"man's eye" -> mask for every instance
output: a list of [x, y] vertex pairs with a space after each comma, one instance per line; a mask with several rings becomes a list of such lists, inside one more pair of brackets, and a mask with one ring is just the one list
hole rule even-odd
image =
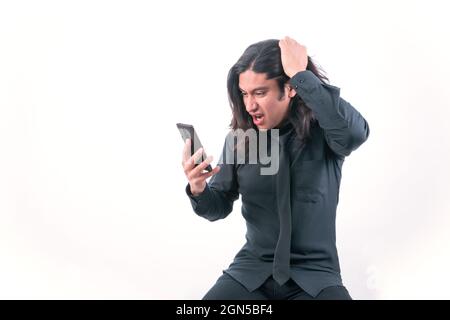
[[254, 94], [258, 96], [262, 96], [266, 93], [263, 91], [259, 91]]
[[242, 97], [243, 96], [246, 96], [248, 94], [244, 92], [241, 92]]

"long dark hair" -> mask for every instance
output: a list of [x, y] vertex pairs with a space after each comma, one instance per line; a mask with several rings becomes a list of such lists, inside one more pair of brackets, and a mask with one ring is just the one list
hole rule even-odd
[[[235, 64], [231, 68], [228, 74], [227, 85], [229, 102], [232, 110], [232, 118], [230, 128], [234, 130], [239, 129], [247, 130], [251, 128], [257, 129], [253, 122], [251, 117], [246, 110], [241, 92], [239, 88], [239, 75], [244, 72], [250, 69], [257, 73], [265, 73], [268, 79], [276, 79], [281, 93], [280, 99], [283, 97], [285, 85], [290, 79], [284, 72], [281, 60], [281, 52], [279, 46], [279, 40], [275, 39], [270, 39], [253, 44], [249, 46]], [[297, 93], [290, 101], [288, 119], [295, 129], [297, 138], [304, 142], [309, 137], [311, 124], [315, 121], [314, 115]], [[312, 72], [324, 83], [329, 83], [328, 79], [318, 67], [313, 62], [309, 55], [306, 69]]]

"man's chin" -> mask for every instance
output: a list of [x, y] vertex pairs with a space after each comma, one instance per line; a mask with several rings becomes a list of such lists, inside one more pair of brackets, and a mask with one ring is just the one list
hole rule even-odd
[[265, 131], [269, 130], [270, 129], [271, 129], [269, 125], [265, 124], [261, 124], [263, 125], [257, 126], [258, 130]]

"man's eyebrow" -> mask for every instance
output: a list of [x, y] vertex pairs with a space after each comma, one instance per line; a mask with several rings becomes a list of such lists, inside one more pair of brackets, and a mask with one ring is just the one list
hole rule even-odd
[[[267, 86], [263, 86], [255, 88], [249, 92], [254, 93], [255, 91], [262, 90], [267, 90], [270, 88]], [[241, 92], [245, 92], [243, 89], [239, 88]]]

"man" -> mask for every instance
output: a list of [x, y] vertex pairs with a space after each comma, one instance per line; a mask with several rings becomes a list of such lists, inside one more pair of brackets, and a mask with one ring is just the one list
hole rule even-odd
[[[247, 223], [246, 243], [236, 256], [233, 262], [203, 299], [352, 299], [341, 281], [338, 255], [336, 248], [335, 221], [342, 167], [345, 158], [365, 141], [369, 134], [368, 123], [355, 108], [341, 97], [339, 88], [327, 84], [324, 77], [308, 56], [306, 48], [291, 38], [287, 37], [281, 40], [267, 40], [251, 45], [230, 70], [228, 77], [228, 93], [233, 115], [231, 126], [233, 130], [227, 138], [221, 159], [222, 163], [210, 172], [202, 172], [213, 158], [209, 157], [196, 167], [195, 162], [201, 157], [202, 149], [190, 157], [190, 140], [186, 142], [183, 155], [183, 168], [189, 182], [186, 190], [194, 210], [199, 215], [211, 221], [224, 218], [232, 211], [233, 203], [241, 194], [243, 216]], [[279, 160], [279, 169], [273, 174], [261, 174], [264, 164], [223, 161], [243, 149], [233, 144], [233, 132], [240, 129], [247, 131], [255, 130], [259, 137], [268, 132], [270, 141], [270, 158]], [[256, 144], [250, 141], [247, 145], [252, 149]], [[208, 184], [205, 180], [212, 176]]]

